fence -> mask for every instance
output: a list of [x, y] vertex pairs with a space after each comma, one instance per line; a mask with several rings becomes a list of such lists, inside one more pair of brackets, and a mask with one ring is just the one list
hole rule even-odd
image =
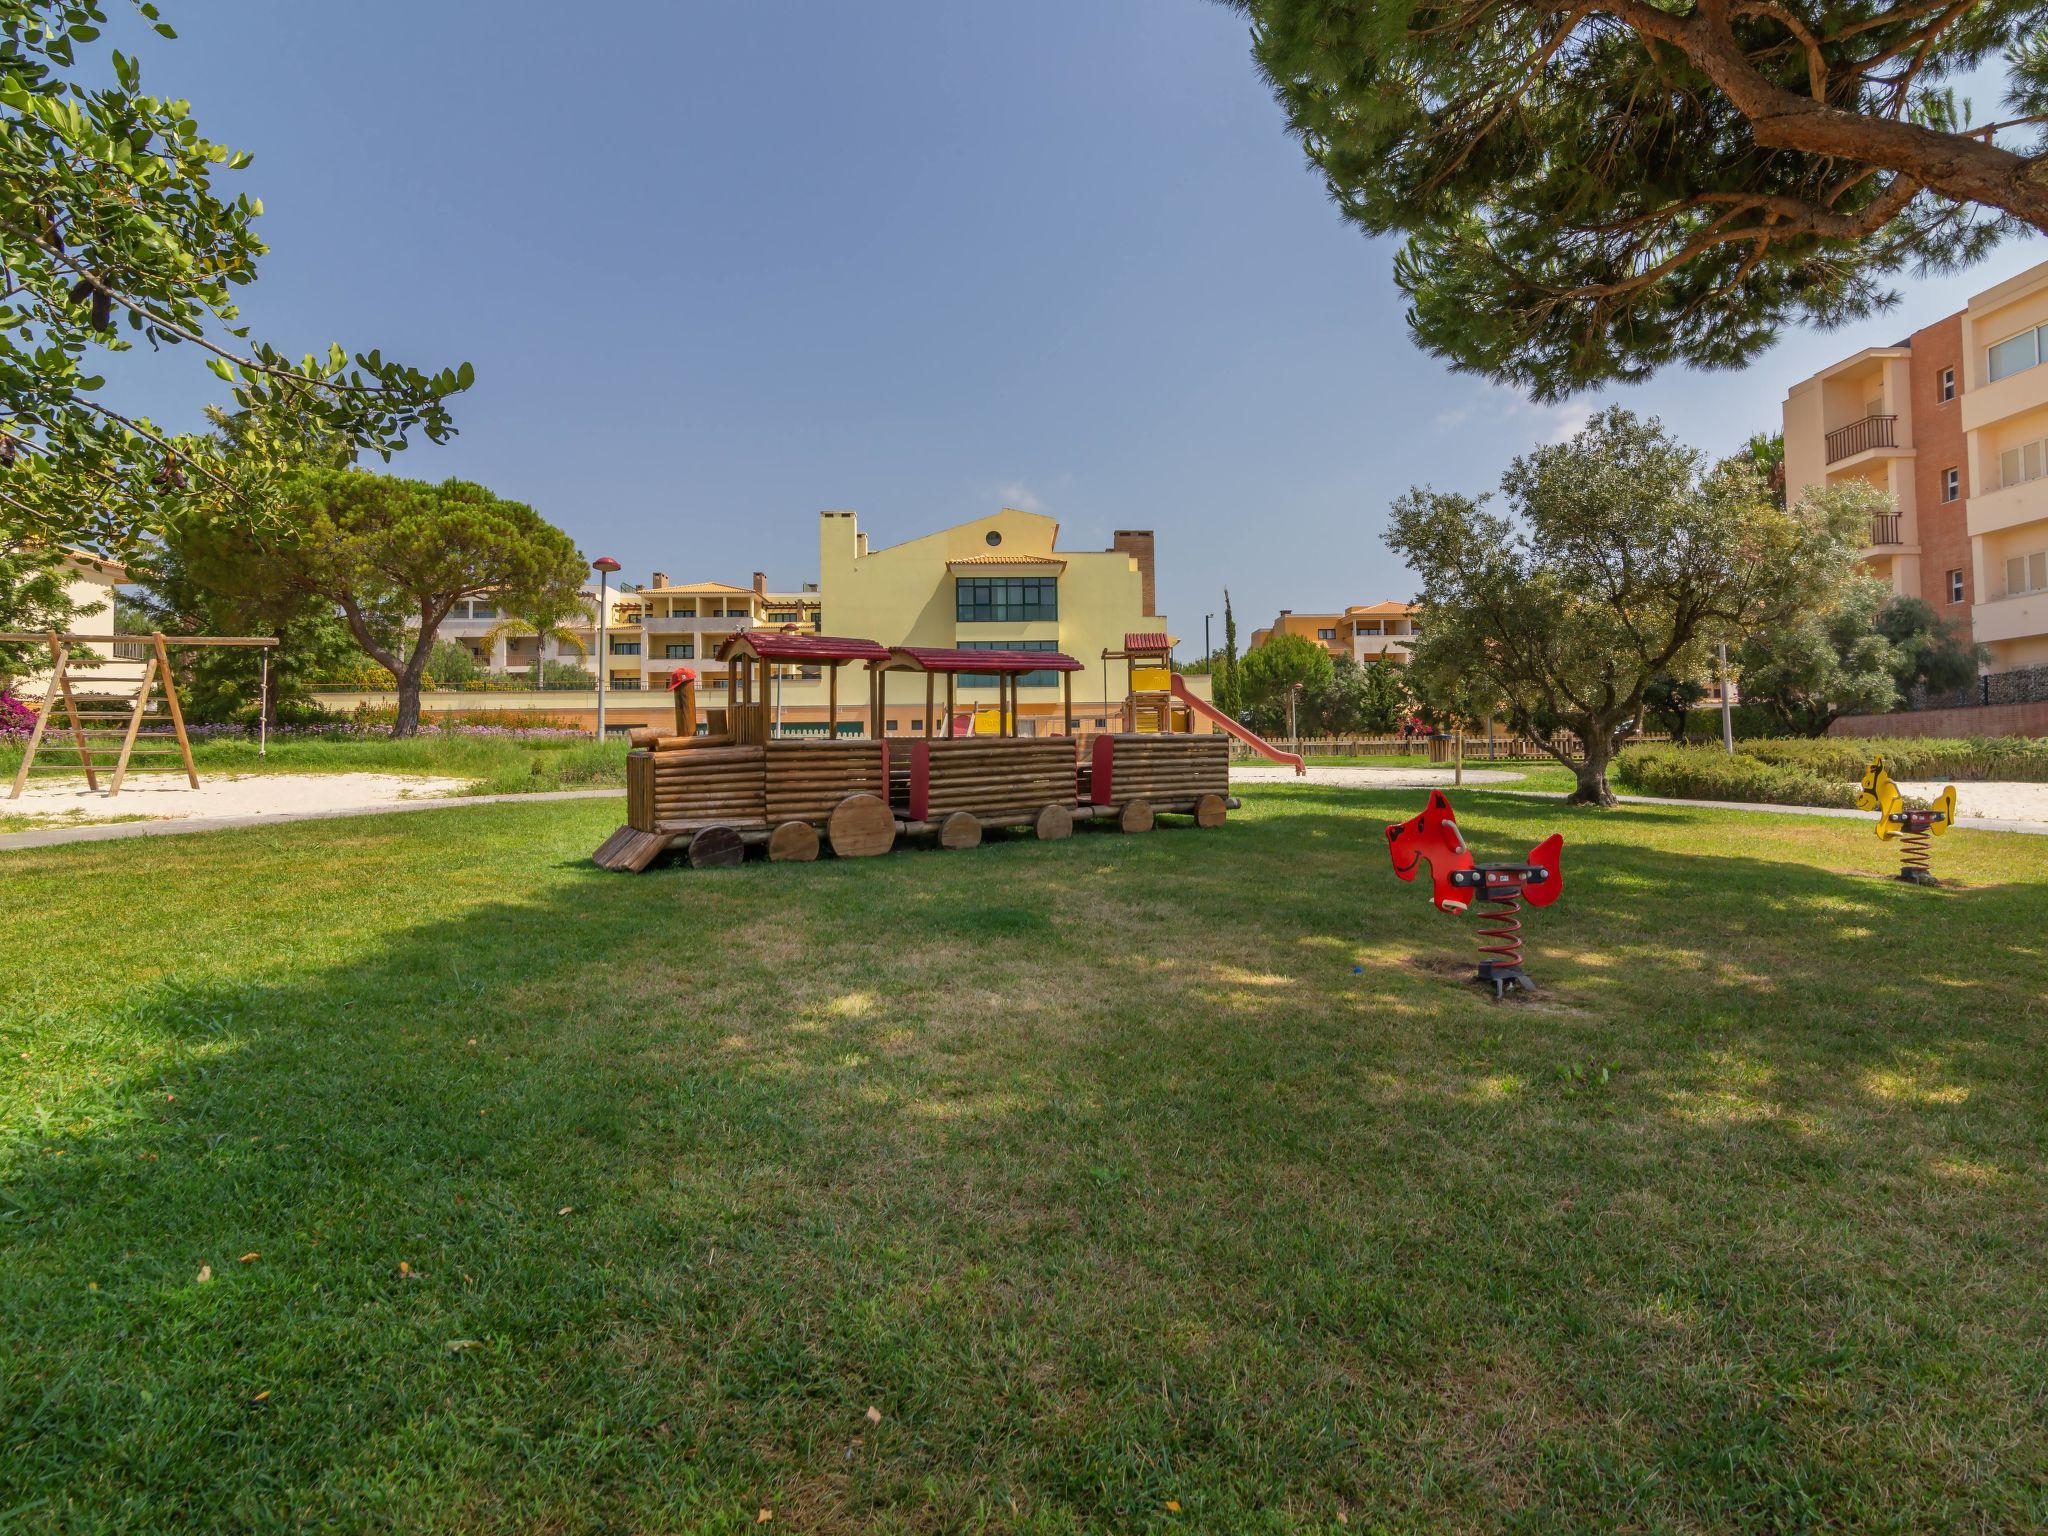
[[[1297, 751], [1305, 757], [1408, 757], [1420, 762], [1444, 763], [1451, 760], [1451, 738], [1447, 736], [1418, 737], [1382, 736], [1327, 736], [1299, 738], [1298, 742], [1274, 737], [1273, 746]], [[1482, 732], [1465, 736], [1464, 755], [1466, 762], [1552, 760], [1549, 753], [1528, 738], [1505, 732], [1496, 732], [1490, 743]], [[1256, 749], [1232, 739], [1231, 761], [1255, 761], [1261, 756]], [[1627, 737], [1624, 744], [1668, 743], [1671, 739], [1667, 733], [1635, 733]], [[1576, 736], [1561, 732], [1557, 740], [1571, 753], [1580, 749]]]

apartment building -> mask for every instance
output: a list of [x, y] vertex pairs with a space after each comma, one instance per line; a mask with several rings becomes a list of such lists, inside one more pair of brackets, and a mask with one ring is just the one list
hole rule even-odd
[[[567, 626], [584, 649], [547, 640], [543, 656], [603, 665], [609, 696], [608, 719], [615, 724], [657, 719], [667, 708], [666, 681], [673, 668], [687, 664], [699, 673], [699, 696], [710, 709], [721, 707], [729, 679], [716, 651], [727, 637], [753, 628], [790, 628], [871, 638], [884, 644], [1059, 651], [1082, 660], [1088, 669], [1075, 677], [1072, 730], [1114, 729], [1123, 698], [1122, 666], [1103, 663], [1102, 652], [1121, 650], [1126, 634], [1166, 629], [1156, 607], [1153, 532], [1120, 530], [1107, 551], [1058, 548], [1058, 521], [1042, 514], [1005, 510], [890, 546], [872, 547], [854, 512], [823, 511], [819, 525], [819, 580], [796, 591], [771, 591], [760, 571], [747, 588], [712, 580], [675, 585], [660, 571], [644, 585], [612, 589], [602, 659], [596, 629], [597, 589], [585, 592], [588, 615]], [[534, 639], [497, 633], [503, 615], [481, 599], [448, 618], [442, 629], [494, 670], [521, 672], [532, 666]], [[788, 667], [774, 678], [778, 716], [785, 732], [822, 729], [827, 713], [826, 684], [818, 668]], [[1018, 724], [1025, 734], [1061, 732], [1062, 675], [1049, 670], [1020, 679]], [[921, 734], [923, 698], [899, 678], [883, 734]], [[994, 680], [967, 674], [955, 684], [960, 707], [996, 703]], [[865, 727], [863, 706], [854, 701], [839, 711], [847, 728]], [[564, 694], [550, 708], [559, 713], [582, 713], [583, 706]], [[1207, 679], [1192, 678], [1189, 687], [1206, 697]]]
[[1393, 600], [1367, 605], [1356, 605], [1335, 613], [1298, 613], [1283, 608], [1272, 625], [1252, 631], [1250, 646], [1255, 649], [1277, 635], [1295, 635], [1322, 645], [1333, 657], [1348, 656], [1362, 667], [1382, 657], [1401, 665], [1409, 660], [1415, 635], [1416, 605]]
[[1858, 558], [1897, 593], [1922, 598], [1988, 649], [1990, 672], [2048, 665], [2048, 262], [1973, 297], [1962, 311], [1939, 319], [1893, 346], [1864, 349], [1792, 387], [1783, 405], [1787, 488], [1796, 496], [1804, 488], [1864, 479], [1890, 495], [1894, 510], [1874, 516]]
[[[67, 627], [73, 633], [126, 633], [116, 628], [115, 600], [118, 588], [131, 580], [123, 564], [89, 551], [66, 546], [62, 551], [61, 575], [74, 613]], [[127, 686], [130, 690], [140, 680], [144, 665], [144, 649], [141, 640], [81, 647], [68, 670], [77, 687], [100, 681], [112, 687]], [[48, 667], [40, 667], [11, 682], [12, 690], [22, 699], [41, 699], [51, 676]]]

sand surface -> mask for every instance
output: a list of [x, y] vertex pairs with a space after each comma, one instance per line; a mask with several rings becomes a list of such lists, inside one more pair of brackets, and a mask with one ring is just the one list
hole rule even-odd
[[[2048, 823], [2048, 784], [2020, 782], [1957, 783], [1957, 817]], [[1945, 782], [1900, 781], [1898, 787], [1903, 794], [1930, 802], [1946, 788]]]
[[357, 772], [353, 773], [201, 774], [200, 787], [193, 790], [181, 774], [148, 773], [129, 777], [116, 797], [106, 795], [104, 774], [99, 792], [88, 789], [82, 778], [33, 777], [19, 799], [0, 799], [0, 814], [62, 818], [70, 822], [113, 817], [146, 816], [157, 819], [358, 809], [449, 795], [465, 788], [468, 781], [447, 777]]

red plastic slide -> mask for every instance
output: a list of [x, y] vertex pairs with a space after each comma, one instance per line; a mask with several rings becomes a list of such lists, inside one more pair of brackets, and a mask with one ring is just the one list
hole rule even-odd
[[1271, 761], [1293, 766], [1298, 777], [1306, 774], [1305, 763], [1299, 755], [1277, 749], [1189, 690], [1178, 673], [1172, 673], [1170, 679], [1171, 690], [1174, 697], [1187, 705], [1191, 711], [1206, 718]]

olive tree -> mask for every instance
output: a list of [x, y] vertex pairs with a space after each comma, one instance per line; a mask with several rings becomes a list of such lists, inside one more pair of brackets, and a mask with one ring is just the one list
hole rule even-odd
[[1867, 507], [1822, 495], [1779, 508], [1757, 467], [1740, 459], [1709, 468], [1699, 453], [1680, 444], [1658, 423], [1614, 407], [1597, 415], [1572, 439], [1515, 460], [1501, 480], [1507, 514], [1488, 509], [1489, 498], [1413, 488], [1396, 503], [1387, 542], [1421, 577], [1422, 618], [1409, 677], [1427, 697], [1439, 687], [1497, 695], [1511, 724], [1575, 773], [1574, 801], [1612, 804], [1606, 770], [1623, 737], [1642, 717], [1646, 690], [1660, 677], [1701, 677], [1716, 641], [1738, 642], [1756, 628], [1825, 602], [1849, 573]]

